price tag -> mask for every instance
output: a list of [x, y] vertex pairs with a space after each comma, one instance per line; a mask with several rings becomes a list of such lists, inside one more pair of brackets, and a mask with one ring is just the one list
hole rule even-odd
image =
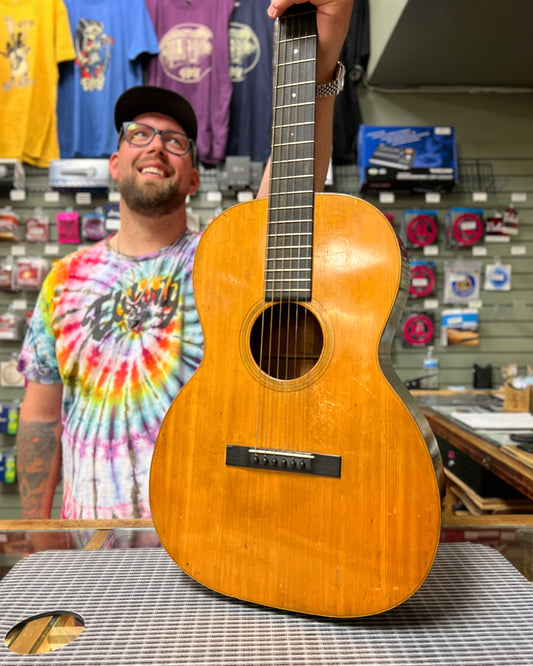
[[393, 204], [395, 201], [395, 194], [392, 192], [380, 192], [379, 195], [379, 202], [382, 204]]
[[438, 299], [425, 299], [424, 302], [424, 309], [436, 309], [439, 307], [439, 303]]
[[214, 203], [220, 203], [222, 200], [222, 193], [219, 191], [209, 191], [206, 193], [206, 197], [207, 201]]
[[44, 202], [47, 203], [58, 203], [60, 199], [60, 193], [57, 191], [48, 191], [44, 193]]
[[473, 202], [482, 203], [487, 202], [488, 198], [488, 194], [485, 192], [475, 192], [472, 194], [472, 198]]
[[255, 198], [252, 192], [248, 190], [242, 190], [244, 191], [239, 191], [237, 194], [237, 201], [240, 202], [244, 202], [251, 201]]
[[527, 193], [523, 192], [513, 192], [511, 195], [511, 201], [514, 203], [522, 203], [527, 202]]
[[428, 245], [423, 248], [423, 252], [424, 256], [437, 256], [439, 253], [439, 249], [437, 245]]
[[472, 256], [477, 256], [475, 257], [483, 256], [487, 256], [487, 248], [483, 246], [473, 246], [472, 249]]
[[527, 247], [518, 245], [516, 246], [511, 246], [511, 250], [510, 254], [514, 256], [519, 256], [526, 255], [526, 248]]
[[26, 197], [26, 191], [24, 190], [11, 190], [10, 193], [10, 200], [16, 202], [18, 202], [25, 201]]
[[27, 300], [22, 298], [17, 298], [19, 299], [15, 299], [11, 302], [11, 306], [13, 309], [25, 311], [28, 307]]
[[12, 246], [11, 247], [11, 256], [15, 256], [19, 257], [27, 255], [26, 254], [26, 247], [23, 245], [14, 245]]
[[429, 204], [440, 204], [441, 200], [441, 196], [440, 193], [434, 192], [430, 192], [425, 194], [425, 202]]
[[55, 256], [59, 255], [59, 245], [55, 244], [46, 244], [44, 247], [44, 252], [45, 256]]
[[90, 192], [77, 192], [75, 196], [75, 201], [77, 205], [90, 205], [92, 201], [92, 197]]
[[110, 191], [108, 194], [108, 202], [112, 203], [116, 203], [120, 202], [120, 192], [116, 191]]

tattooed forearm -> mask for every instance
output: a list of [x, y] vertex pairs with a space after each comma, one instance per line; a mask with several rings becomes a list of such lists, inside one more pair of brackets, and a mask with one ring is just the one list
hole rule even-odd
[[59, 421], [51, 422], [26, 421], [20, 420], [17, 437], [17, 471], [23, 518], [50, 518], [51, 503], [59, 475], [60, 461], [60, 439], [61, 427]]

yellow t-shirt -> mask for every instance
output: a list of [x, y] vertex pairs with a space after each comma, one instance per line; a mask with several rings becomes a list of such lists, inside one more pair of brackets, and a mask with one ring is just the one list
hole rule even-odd
[[14, 158], [39, 167], [48, 167], [50, 160], [59, 158], [56, 109], [58, 80], [59, 76], [58, 63], [76, 58], [66, 8], [61, 0], [0, 0], [0, 158]]

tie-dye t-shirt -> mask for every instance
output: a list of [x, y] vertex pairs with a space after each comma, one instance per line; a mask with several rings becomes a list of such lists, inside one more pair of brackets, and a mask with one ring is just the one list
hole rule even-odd
[[[62, 422], [63, 503], [61, 516], [69, 519], [150, 517], [148, 485], [152, 452], [161, 422], [173, 399], [198, 366], [202, 356], [203, 340], [192, 292], [192, 265], [200, 234], [186, 231], [174, 245], [153, 254], [134, 258], [116, 254], [106, 240], [67, 256], [55, 265], [45, 281], [26, 336], [19, 361], [19, 369], [28, 380], [44, 384], [63, 383]], [[138, 323], [128, 325], [128, 315], [132, 314], [132, 303], [138, 303]]]

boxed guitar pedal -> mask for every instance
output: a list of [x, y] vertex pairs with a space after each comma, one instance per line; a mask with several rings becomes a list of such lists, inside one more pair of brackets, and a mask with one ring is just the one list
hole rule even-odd
[[358, 134], [358, 164], [360, 176], [360, 187], [361, 191], [378, 190], [385, 190], [411, 192], [443, 192], [451, 190], [458, 179], [457, 156], [454, 127], [448, 126], [409, 127], [401, 126], [379, 126], [361, 125]]

